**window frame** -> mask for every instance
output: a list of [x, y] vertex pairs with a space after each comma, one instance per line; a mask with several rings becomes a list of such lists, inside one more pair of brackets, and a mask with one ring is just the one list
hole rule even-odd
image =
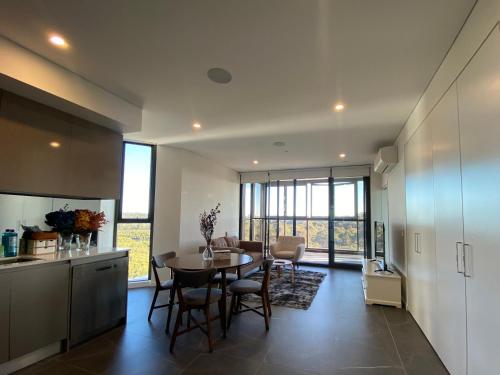
[[[141, 223], [150, 224], [149, 258], [151, 260], [153, 248], [154, 228], [155, 187], [156, 183], [156, 171], [157, 149], [156, 145], [146, 143], [131, 141], [123, 141], [121, 167], [121, 175], [120, 198], [116, 200], [115, 207], [115, 219], [113, 241], [114, 246], [117, 247], [117, 240], [118, 224], [137, 224]], [[137, 145], [151, 147], [150, 179], [149, 196], [149, 201], [148, 218], [123, 218], [122, 201], [123, 203], [124, 176], [125, 160], [126, 144]], [[148, 273], [146, 281], [151, 281], [151, 268], [148, 263]], [[129, 280], [129, 283], [139, 283], [144, 280], [132, 281]]]

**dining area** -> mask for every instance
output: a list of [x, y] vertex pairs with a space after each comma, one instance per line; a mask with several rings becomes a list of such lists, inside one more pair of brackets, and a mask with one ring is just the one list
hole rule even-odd
[[[262, 328], [267, 332], [270, 328], [270, 317], [272, 313], [268, 289], [274, 260], [272, 257], [255, 261], [252, 255], [238, 252], [229, 252], [221, 256], [214, 255], [211, 259], [206, 259], [202, 253], [177, 255], [175, 251], [152, 256], [151, 263], [156, 285], [148, 316], [150, 322], [156, 309], [168, 309], [165, 325], [165, 334], [170, 336], [170, 353], [174, 353], [176, 341], [179, 336], [188, 334], [194, 330], [200, 330], [206, 336], [208, 353], [212, 353], [215, 347], [214, 324], [220, 325], [221, 339], [227, 338], [232, 320], [238, 319], [240, 314], [251, 311], [259, 315], [263, 318]], [[260, 269], [259, 280], [245, 278], [241, 270], [245, 268], [253, 267], [252, 271]], [[259, 299], [259, 304], [245, 302], [245, 296], [251, 294]], [[156, 304], [161, 294], [168, 295], [168, 303]], [[160, 275], [166, 270], [169, 277], [163, 281]]]

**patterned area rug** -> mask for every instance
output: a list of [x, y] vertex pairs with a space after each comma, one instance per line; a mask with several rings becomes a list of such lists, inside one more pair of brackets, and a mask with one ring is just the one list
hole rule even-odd
[[[287, 269], [283, 271], [279, 279], [277, 273], [274, 269], [271, 274], [271, 279], [269, 289], [270, 302], [273, 305], [283, 306], [291, 308], [307, 310], [310, 306], [316, 294], [318, 289], [326, 274], [319, 272], [301, 270], [295, 271], [295, 285], [292, 284], [291, 277], [291, 271]], [[263, 277], [263, 271], [258, 271], [247, 278], [261, 282]], [[245, 301], [260, 303], [261, 299], [255, 295], [247, 295], [242, 299]]]

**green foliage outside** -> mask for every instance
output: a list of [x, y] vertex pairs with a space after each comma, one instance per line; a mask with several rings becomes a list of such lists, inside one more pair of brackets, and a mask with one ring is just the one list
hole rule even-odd
[[129, 257], [129, 280], [134, 280], [147, 279], [148, 275], [150, 260], [150, 223], [119, 223], [117, 230], [117, 246], [131, 249], [130, 250]]
[[[297, 220], [296, 225], [296, 235], [306, 238], [307, 249], [328, 249], [328, 220]], [[335, 238], [335, 247], [337, 250], [358, 251], [358, 222], [354, 221], [336, 221], [334, 234]], [[292, 220], [282, 220], [279, 227], [280, 235], [293, 235], [293, 224]], [[260, 219], [254, 219], [254, 240], [263, 240], [263, 235], [262, 231], [264, 224], [264, 220]], [[363, 222], [359, 222], [359, 251], [363, 252], [364, 244]], [[277, 220], [270, 220], [269, 227], [270, 238], [276, 238], [277, 224]], [[243, 238], [249, 239], [250, 227], [250, 220], [245, 220], [244, 225]]]

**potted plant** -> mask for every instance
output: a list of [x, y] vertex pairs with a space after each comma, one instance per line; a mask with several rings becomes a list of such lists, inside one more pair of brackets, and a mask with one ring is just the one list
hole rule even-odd
[[65, 205], [64, 207], [56, 211], [51, 212], [45, 215], [46, 220], [45, 223], [52, 228], [52, 231], [57, 232], [59, 236], [59, 241], [58, 250], [70, 250], [73, 238], [75, 219], [75, 212], [68, 209], [68, 205]]
[[86, 209], [76, 209], [75, 212], [75, 232], [77, 235], [76, 239], [77, 243], [77, 248], [85, 251], [89, 250], [91, 237], [93, 232], [98, 231], [107, 221], [104, 212], [97, 212]]
[[206, 242], [206, 247], [203, 253], [203, 260], [212, 260], [214, 256], [211, 245], [211, 241], [217, 221], [217, 215], [221, 212], [219, 208], [222, 204], [218, 203], [215, 208], [211, 209], [208, 213], [204, 210], [200, 215], [200, 231], [204, 238]]

